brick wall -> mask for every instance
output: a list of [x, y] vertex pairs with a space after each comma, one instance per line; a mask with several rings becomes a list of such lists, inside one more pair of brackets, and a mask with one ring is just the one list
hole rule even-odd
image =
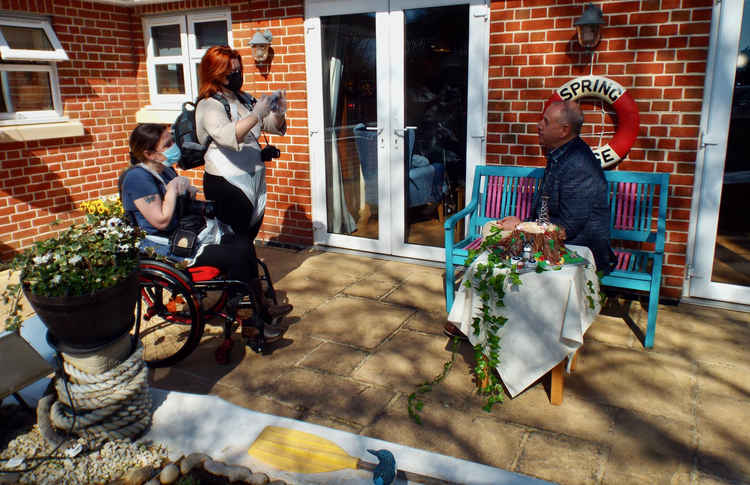
[[[309, 245], [313, 243], [311, 216], [311, 190], [307, 128], [307, 106], [304, 34], [304, 0], [272, 0], [234, 1], [198, 0], [135, 7], [133, 14], [133, 29], [135, 39], [143, 39], [141, 20], [143, 16], [179, 12], [199, 8], [215, 8], [230, 9], [231, 13], [234, 47], [242, 56], [245, 76], [243, 89], [255, 95], [266, 93], [279, 89], [286, 89], [288, 101], [287, 122], [288, 128], [285, 137], [269, 137], [269, 141], [281, 150], [283, 156], [267, 164], [268, 199], [263, 226], [259, 238], [294, 244]], [[271, 65], [255, 65], [248, 42], [256, 31], [269, 28], [273, 35]], [[135, 42], [134, 48], [138, 61], [138, 94], [141, 106], [149, 103], [144, 42]], [[192, 170], [183, 174], [191, 177], [195, 185], [201, 186], [202, 170]]]
[[[255, 94], [286, 88], [289, 100], [287, 137], [270, 138], [282, 150], [282, 157], [268, 164], [268, 205], [261, 238], [299, 244], [312, 244], [311, 191], [307, 129], [307, 103], [302, 0], [195, 0], [127, 8], [69, 0], [0, 0], [0, 9], [51, 15], [54, 27], [71, 60], [58, 65], [65, 114], [84, 123], [86, 134], [79, 138], [0, 144], [0, 256], [6, 258], [15, 250], [53, 233], [49, 221], [72, 218], [76, 202], [116, 192], [116, 175], [127, 163], [127, 136], [135, 124], [135, 112], [149, 103], [142, 21], [143, 16], [205, 8], [231, 8], [234, 44], [245, 60], [245, 89]], [[494, 164], [544, 165], [534, 129], [543, 105], [553, 90], [572, 78], [590, 73], [610, 77], [626, 87], [638, 103], [641, 119], [640, 137], [619, 169], [671, 173], [663, 296], [678, 299], [683, 281], [689, 215], [710, 23], [711, 0], [629, 0], [600, 2], [606, 18], [602, 42], [591, 56], [575, 45], [572, 21], [582, 13], [584, 2], [569, 0], [504, 0], [491, 2], [491, 21], [487, 163]], [[608, 105], [586, 100], [585, 139], [594, 146], [607, 141], [615, 127], [616, 117]], [[247, 43], [256, 30], [269, 27], [274, 36], [271, 69], [255, 66]], [[186, 173], [200, 185], [201, 170]]]
[[[491, 22], [487, 164], [543, 165], [545, 161], [538, 146], [535, 126], [544, 104], [554, 90], [572, 78], [591, 74], [609, 77], [624, 86], [637, 101], [641, 122], [640, 133], [633, 148], [617, 169], [671, 173], [667, 224], [666, 259], [663, 272], [662, 297], [679, 299], [682, 290], [690, 209], [709, 35], [712, 2], [708, 0], [642, 0], [597, 2], [604, 12], [606, 22], [601, 42], [592, 55], [587, 54], [575, 43], [573, 21], [582, 14], [584, 2], [543, 0], [504, 0], [491, 3]], [[585, 114], [584, 139], [594, 147], [606, 143], [615, 128], [616, 116], [607, 104], [586, 99], [583, 104]]]
[[85, 135], [73, 138], [61, 138], [21, 143], [0, 143], [0, 258], [7, 259], [19, 249], [55, 233], [56, 229], [49, 224], [55, 220], [68, 221], [79, 215], [73, 208], [81, 201], [116, 192], [116, 174], [127, 164], [126, 138], [135, 121], [134, 114], [138, 107], [135, 82], [129, 10], [111, 5], [67, 0], [39, 0], [17, 1], [0, 0], [0, 9], [21, 13], [41, 14], [51, 17], [53, 27], [70, 59], [57, 65], [65, 115], [80, 121], [85, 126]]

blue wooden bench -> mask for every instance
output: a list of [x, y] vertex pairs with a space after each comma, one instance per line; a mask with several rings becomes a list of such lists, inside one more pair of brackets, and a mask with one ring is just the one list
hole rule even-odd
[[[647, 291], [649, 296], [647, 328], [643, 345], [647, 348], [653, 347], [664, 253], [669, 174], [621, 171], [605, 171], [611, 208], [610, 229], [613, 247], [618, 259], [617, 268], [601, 280], [602, 285], [633, 290]], [[481, 231], [486, 222], [513, 215], [525, 220], [531, 217], [531, 202], [543, 175], [543, 168], [507, 166], [481, 166], [476, 168], [471, 200], [468, 205], [445, 221], [446, 277], [446, 308], [449, 313], [453, 303], [455, 288], [455, 266], [464, 266], [469, 250], [479, 248], [482, 241]], [[454, 243], [454, 232], [458, 221], [469, 216], [466, 238]]]

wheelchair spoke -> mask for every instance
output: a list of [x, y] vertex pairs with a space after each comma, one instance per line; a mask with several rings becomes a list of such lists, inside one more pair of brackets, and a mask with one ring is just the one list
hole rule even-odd
[[172, 365], [189, 354], [199, 342], [202, 332], [202, 320], [195, 301], [188, 288], [178, 285], [164, 277], [152, 276], [150, 280], [142, 282], [141, 296], [142, 300], [141, 318], [139, 336], [144, 346], [144, 360], [152, 367]]

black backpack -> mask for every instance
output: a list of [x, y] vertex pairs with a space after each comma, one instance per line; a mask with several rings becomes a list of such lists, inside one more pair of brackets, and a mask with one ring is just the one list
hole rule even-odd
[[[201, 144], [198, 139], [195, 118], [195, 108], [202, 98], [198, 98], [195, 103], [189, 101], [182, 104], [182, 111], [172, 126], [172, 130], [174, 139], [181, 152], [181, 157], [177, 165], [182, 169], [191, 169], [200, 166], [204, 164], [204, 156], [212, 140], [209, 137], [205, 145]], [[237, 92], [238, 100], [249, 109], [252, 109], [257, 99], [244, 92]], [[231, 113], [230, 106], [227, 100], [221, 93], [217, 92], [211, 97], [221, 102], [225, 109], [228, 118], [231, 120]]]

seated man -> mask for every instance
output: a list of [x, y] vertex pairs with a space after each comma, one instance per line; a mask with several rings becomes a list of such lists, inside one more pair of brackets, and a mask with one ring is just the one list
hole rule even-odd
[[[543, 118], [537, 125], [540, 143], [548, 161], [539, 191], [535, 194], [531, 218], [536, 219], [539, 215], [542, 196], [547, 196], [550, 222], [564, 228], [566, 232], [566, 244], [587, 246], [594, 255], [597, 270], [608, 274], [617, 260], [609, 245], [609, 219], [610, 209], [607, 192], [607, 185], [602, 168], [590, 148], [579, 136], [583, 122], [583, 115], [577, 102], [552, 102], [544, 113]], [[516, 217], [510, 215], [501, 221], [503, 227], [511, 229], [521, 221]]]
[[[583, 115], [578, 104], [570, 101], [550, 103], [537, 127], [541, 146], [546, 155], [548, 161], [539, 191], [535, 195], [531, 216], [532, 221], [539, 217], [542, 196], [548, 196], [548, 211], [550, 222], [564, 228], [566, 232], [566, 244], [587, 246], [594, 255], [597, 270], [607, 275], [616, 263], [616, 258], [609, 245], [609, 217], [610, 209], [607, 192], [607, 185], [602, 168], [590, 148], [579, 136], [583, 122]], [[514, 229], [521, 221], [516, 216], [508, 216], [500, 221], [503, 229]], [[450, 323], [446, 323], [444, 331], [448, 336], [461, 336], [460, 330]]]

